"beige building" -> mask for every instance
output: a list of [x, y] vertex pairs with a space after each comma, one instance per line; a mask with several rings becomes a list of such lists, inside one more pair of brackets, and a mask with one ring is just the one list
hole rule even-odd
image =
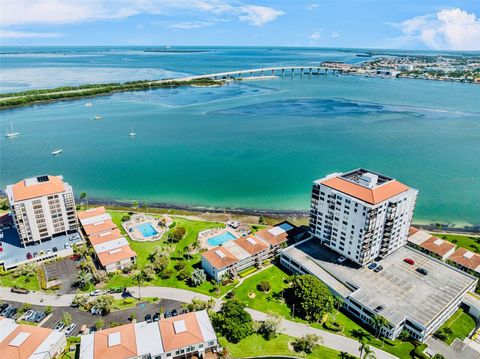
[[42, 242], [58, 235], [63, 235], [76, 231], [78, 227], [74, 197], [72, 188], [68, 183], [64, 182], [62, 176], [43, 175], [41, 176], [24, 179], [14, 184], [7, 186], [6, 191], [7, 196], [13, 216], [15, 226], [21, 241], [23, 245], [32, 244]]

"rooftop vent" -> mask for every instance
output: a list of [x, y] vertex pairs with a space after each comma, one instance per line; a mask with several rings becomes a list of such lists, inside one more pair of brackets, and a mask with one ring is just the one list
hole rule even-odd
[[12, 346], [17, 347], [21, 346], [30, 335], [30, 333], [25, 332], [21, 332], [17, 334], [14, 339], [10, 341], [9, 345]]
[[47, 182], [49, 181], [49, 177], [46, 175], [42, 175], [44, 176], [38, 176], [37, 178], [37, 182], [40, 183]]
[[216, 250], [215, 253], [218, 257], [222, 258], [222, 259], [226, 257], [224, 253], [222, 251], [218, 250]]
[[112, 347], [121, 344], [121, 337], [120, 332], [116, 332], [108, 334], [108, 347]]
[[107, 252], [110, 254], [110, 255], [118, 253], [122, 251], [122, 249], [120, 248], [116, 248], [118, 249], [114, 249]]
[[376, 186], [378, 182], [378, 175], [370, 173], [371, 172], [366, 172], [360, 176], [360, 179], [359, 184], [369, 188], [372, 188]]
[[107, 232], [104, 232], [99, 235], [101, 237], [107, 236], [113, 233], [110, 231]]
[[186, 324], [184, 320], [177, 320], [179, 321], [175, 321], [173, 324], [176, 335], [177, 334], [181, 333], [186, 332], [187, 328], [186, 329]]
[[441, 239], [436, 239], [434, 242], [435, 245], [439, 246], [443, 244], [445, 242]]
[[258, 244], [257, 243], [253, 238], [249, 237], [246, 238], [246, 239], [250, 244], [254, 245]]
[[97, 226], [105, 223], [105, 221], [100, 221], [92, 224], [94, 225], [92, 226]]
[[474, 253], [469, 251], [468, 251], [464, 253], [463, 256], [468, 259], [471, 259], [474, 255]]

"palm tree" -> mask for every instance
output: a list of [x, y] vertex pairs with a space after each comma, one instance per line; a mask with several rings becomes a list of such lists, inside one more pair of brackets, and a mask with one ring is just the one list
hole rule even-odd
[[376, 335], [375, 335], [378, 339], [379, 333], [380, 333], [382, 328], [387, 326], [389, 323], [387, 319], [380, 315], [374, 315], [372, 318], [372, 323], [376, 331]]
[[76, 278], [76, 282], [80, 288], [86, 288], [88, 284], [92, 281], [93, 277], [91, 272], [89, 270], [83, 269], [77, 273]]
[[369, 333], [362, 329], [355, 329], [351, 331], [352, 336], [357, 339], [359, 340], [359, 342], [363, 341], [367, 341], [371, 340], [371, 336]]
[[82, 200], [80, 201], [85, 200], [87, 210], [88, 208], [88, 197], [86, 192], [82, 192], [80, 195], [80, 200]]
[[138, 287], [139, 295], [139, 299], [141, 299], [141, 295], [140, 288], [141, 284], [143, 284], [145, 280], [143, 273], [139, 272], [133, 276], [132, 280], [137, 283]]
[[362, 345], [363, 347], [363, 355], [364, 353], [363, 359], [376, 359], [375, 354], [372, 349], [369, 345], [365, 343], [366, 344]]
[[360, 356], [359, 356], [361, 359], [364, 358], [364, 353], [366, 353], [371, 350], [369, 346], [365, 340], [359, 340], [360, 344], [360, 347], [358, 349], [360, 353]]
[[132, 204], [132, 208], [134, 209], [138, 209], [138, 201], [133, 201]]

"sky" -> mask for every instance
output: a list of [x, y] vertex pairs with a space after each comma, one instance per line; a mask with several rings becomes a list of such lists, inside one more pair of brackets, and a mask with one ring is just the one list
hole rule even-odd
[[315, 1], [291, 0], [65, 0], [0, 0], [0, 46], [85, 46], [89, 45], [132, 46], [292, 46], [456, 50], [480, 50], [480, 0], [319, 0]]

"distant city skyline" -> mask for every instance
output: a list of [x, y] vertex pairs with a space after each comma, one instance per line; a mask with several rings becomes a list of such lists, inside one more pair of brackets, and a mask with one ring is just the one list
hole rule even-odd
[[334, 1], [214, 0], [95, 0], [72, 1], [50, 0], [2, 1], [0, 15], [0, 34], [2, 46], [100, 45], [219, 46], [285, 46], [348, 47], [449, 50], [480, 50], [480, 3], [476, 1], [443, 1], [439, 0], [423, 1], [368, 1], [354, 0]]

